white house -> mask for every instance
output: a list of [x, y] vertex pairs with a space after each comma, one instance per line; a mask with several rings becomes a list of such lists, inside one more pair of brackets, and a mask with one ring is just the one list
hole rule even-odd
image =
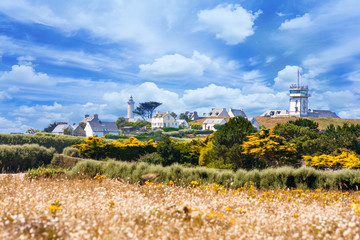
[[206, 119], [203, 123], [202, 128], [204, 130], [210, 130], [215, 131], [218, 130], [213, 127], [218, 124], [218, 125], [222, 125], [226, 123], [225, 119], [221, 118], [208, 118], [210, 119]]
[[278, 117], [288, 117], [289, 115], [289, 114], [288, 110], [269, 110], [267, 111], [260, 116]]
[[180, 119], [176, 120], [177, 125], [180, 127], [180, 126], [184, 128], [189, 127], [189, 125], [187, 121], [183, 119]]
[[105, 135], [106, 134], [112, 134], [117, 135], [119, 134], [119, 130], [115, 122], [104, 122], [99, 120], [97, 114], [94, 114], [94, 116], [91, 120], [87, 122], [84, 131], [85, 129], [86, 135], [87, 137], [97, 135], [95, 136], [101, 137]]
[[178, 122], [176, 120], [169, 112], [164, 113], [160, 113], [157, 111], [153, 116], [151, 119], [151, 127], [154, 128], [161, 128], [168, 127], [179, 128]]

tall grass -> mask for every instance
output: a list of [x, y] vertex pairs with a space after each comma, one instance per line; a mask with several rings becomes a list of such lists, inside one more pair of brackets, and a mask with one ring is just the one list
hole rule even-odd
[[113, 161], [112, 160], [104, 162], [92, 160], [83, 160], [75, 165], [69, 172], [69, 177], [76, 177], [80, 176], [93, 177], [97, 174], [102, 174], [110, 178], [119, 178], [131, 183], [143, 183], [147, 180], [149, 181], [166, 183], [171, 180], [181, 186], [190, 185], [191, 181], [196, 181], [200, 184], [207, 184], [216, 183], [227, 187], [236, 188], [243, 187], [246, 183], [253, 182], [256, 187], [262, 189], [283, 189], [288, 188], [311, 189], [348, 189], [357, 190], [360, 186], [360, 170], [350, 170], [328, 171], [316, 170], [308, 167], [304, 167], [296, 169], [291, 167], [273, 168], [262, 170], [250, 170], [252, 171], [239, 170], [235, 172], [227, 170], [221, 170], [201, 168], [187, 168], [176, 164], [165, 167], [158, 165], [154, 165], [143, 162], [139, 163], [133, 163]]

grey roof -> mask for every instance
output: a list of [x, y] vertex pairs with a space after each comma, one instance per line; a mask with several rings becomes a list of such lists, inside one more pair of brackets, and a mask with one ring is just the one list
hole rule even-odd
[[113, 132], [119, 131], [117, 126], [115, 122], [109, 122], [97, 121], [93, 120], [93, 121], [88, 122], [93, 131], [98, 132], [110, 131]]
[[229, 113], [232, 112], [234, 116], [241, 116], [246, 117], [246, 115], [242, 109], [234, 109], [230, 108], [229, 111]]
[[65, 128], [69, 127], [69, 126], [74, 130], [80, 125], [76, 124], [72, 125], [68, 124], [59, 124], [61, 125], [57, 125], [52, 132], [53, 133], [63, 133]]
[[226, 108], [217, 109], [213, 108], [208, 114], [208, 116], [213, 117], [221, 116], [222, 117], [229, 117], [228, 112], [227, 114]]
[[309, 115], [307, 116], [311, 117], [315, 117], [332, 118], [340, 118], [336, 113], [328, 110], [313, 110], [307, 114]]
[[206, 119], [203, 123], [203, 124], [207, 123], [205, 124], [221, 124], [227, 121], [224, 120], [226, 119], [220, 118], [213, 119], [209, 118], [211, 119]]
[[157, 111], [153, 117], [154, 118], [162, 118], [166, 116], [166, 115], [170, 115], [169, 112], [162, 113], [158, 112]]

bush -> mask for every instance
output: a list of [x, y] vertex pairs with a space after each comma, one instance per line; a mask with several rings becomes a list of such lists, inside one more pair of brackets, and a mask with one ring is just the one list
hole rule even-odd
[[39, 145], [35, 144], [26, 144], [24, 145], [0, 145], [0, 168], [4, 172], [15, 172], [27, 170], [31, 168], [36, 168], [40, 166], [49, 164], [55, 152], [54, 148], [49, 149]]
[[62, 152], [64, 148], [76, 144], [85, 143], [85, 138], [81, 137], [68, 136], [64, 136], [47, 133], [38, 133], [34, 135], [14, 134], [0, 134], [0, 144], [11, 145], [37, 144], [44, 147], [49, 148], [53, 147], [58, 153]]
[[199, 124], [192, 124], [191, 127], [191, 129], [197, 130], [201, 130], [202, 128], [203, 127]]
[[164, 132], [168, 132], [179, 131], [179, 128], [169, 127], [165, 127], [163, 128], [162, 128]]
[[31, 179], [42, 178], [52, 178], [65, 177], [66, 175], [66, 170], [62, 168], [58, 167], [38, 167], [40, 168], [28, 170], [25, 176], [26, 177]]
[[70, 147], [66, 147], [65, 149], [64, 147], [63, 153], [65, 156], [76, 157], [80, 157], [80, 156], [79, 152], [77, 148]]
[[203, 134], [204, 135], [208, 135], [213, 133], [215, 131], [209, 130], [199, 130], [201, 131], [196, 131], [195, 134], [198, 135]]
[[55, 166], [57, 166], [63, 168], [70, 169], [76, 165], [79, 161], [84, 160], [81, 158], [77, 158], [69, 156], [62, 154], [54, 154], [52, 161], [51, 159], [51, 164]]
[[160, 164], [164, 161], [161, 156], [157, 153], [149, 153], [151, 154], [147, 154], [142, 156], [138, 159], [138, 162], [146, 162], [146, 163], [159, 165]]
[[165, 167], [149, 164], [144, 162], [135, 164], [126, 162], [112, 161], [103, 162], [91, 160], [85, 160], [80, 162], [69, 172], [69, 176], [76, 177], [81, 177], [85, 176], [93, 178], [97, 174], [103, 174], [107, 177], [112, 178], [120, 178], [131, 183], [144, 183], [145, 179], [152, 179], [153, 182], [158, 182], [167, 183], [171, 180], [178, 185], [187, 186], [191, 185], [191, 181], [196, 181], [200, 184], [210, 184], [214, 183], [237, 189], [246, 185], [251, 181], [257, 188], [268, 189], [282, 189], [287, 188], [310, 189], [326, 189], [355, 190], [360, 187], [360, 171], [356, 170], [323, 171], [305, 167], [296, 169], [291, 167], [273, 168], [262, 170], [250, 170], [252, 171], [239, 170], [236, 172], [225, 170], [208, 169], [199, 167], [193, 168], [186, 168], [177, 164]]

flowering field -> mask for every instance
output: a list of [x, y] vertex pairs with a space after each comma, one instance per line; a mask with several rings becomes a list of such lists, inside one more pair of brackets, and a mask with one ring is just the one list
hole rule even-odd
[[49, 179], [29, 180], [17, 176], [9, 175], [0, 177], [0, 239], [191, 239], [359, 239], [360, 227], [360, 192], [348, 192], [313, 190], [256, 190], [250, 182], [245, 187], [235, 190], [226, 189], [216, 184], [201, 186], [195, 181], [187, 188], [176, 186], [176, 181], [163, 184], [154, 184], [147, 182], [143, 185], [129, 184], [113, 179], [107, 179], [99, 175], [94, 179], [72, 180]]

